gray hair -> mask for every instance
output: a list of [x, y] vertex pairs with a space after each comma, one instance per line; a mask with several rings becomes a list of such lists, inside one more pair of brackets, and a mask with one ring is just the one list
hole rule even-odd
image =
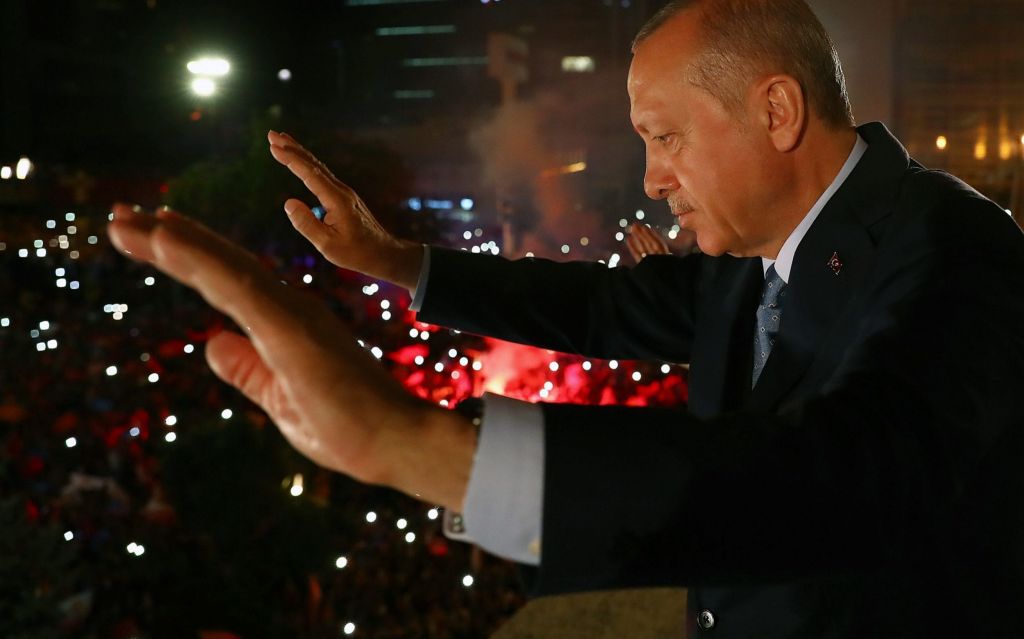
[[765, 73], [780, 72], [793, 76], [806, 94], [810, 109], [833, 128], [853, 126], [854, 122], [843, 71], [833, 42], [821, 23], [804, 0], [672, 0], [656, 13], [640, 30], [633, 41], [632, 51], [678, 13], [691, 9], [700, 11], [703, 47], [690, 68], [690, 82], [708, 92], [734, 113], [739, 113], [747, 90], [756, 77]]

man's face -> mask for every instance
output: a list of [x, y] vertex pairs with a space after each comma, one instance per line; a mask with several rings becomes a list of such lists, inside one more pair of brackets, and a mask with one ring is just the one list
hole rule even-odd
[[756, 116], [741, 121], [718, 100], [686, 80], [688, 65], [696, 53], [699, 41], [697, 15], [689, 9], [674, 17], [638, 46], [630, 68], [628, 82], [633, 126], [643, 139], [646, 147], [645, 191], [652, 199], [666, 199], [680, 227], [695, 232], [700, 250], [711, 255], [730, 254], [740, 256], [762, 255], [774, 237], [770, 226], [773, 183], [768, 139], [757, 135]]

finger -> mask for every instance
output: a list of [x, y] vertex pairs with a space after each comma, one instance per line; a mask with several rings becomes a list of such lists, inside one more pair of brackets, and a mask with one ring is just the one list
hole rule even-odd
[[337, 179], [325, 164], [310, 151], [288, 134], [271, 131], [268, 134], [268, 141], [270, 142], [273, 152], [273, 147], [289, 151], [296, 154], [313, 166], [319, 167], [322, 172], [332, 180], [337, 181]]
[[271, 153], [276, 160], [284, 165], [303, 182], [306, 187], [324, 204], [333, 203], [345, 186], [334, 180], [329, 173], [297, 151], [288, 147], [270, 146]]
[[635, 232], [639, 246], [644, 253], [649, 254], [654, 254], [663, 253], [662, 244], [656, 232], [647, 225], [638, 224]]
[[634, 261], [639, 263], [643, 257], [641, 248], [636, 243], [636, 239], [634, 235], [629, 235], [626, 239], [627, 247]]
[[225, 331], [211, 338], [207, 344], [205, 354], [208, 364], [219, 378], [238, 389], [250, 400], [268, 410], [265, 399], [267, 392], [274, 380], [274, 376], [252, 344], [250, 340], [236, 333]]
[[295, 229], [303, 236], [312, 243], [315, 248], [322, 254], [326, 255], [328, 244], [331, 239], [330, 227], [321, 222], [304, 202], [294, 198], [286, 201], [284, 207], [290, 221]]
[[653, 230], [646, 226], [642, 226], [638, 239], [643, 249], [643, 251], [649, 254], [659, 252], [660, 244], [657, 236]]
[[301, 421], [290, 407], [290, 402], [283, 398], [281, 386], [275, 383], [274, 373], [262, 358], [252, 342], [243, 336], [232, 332], [223, 332], [210, 339], [206, 347], [206, 359], [211, 368], [219, 378], [236, 388], [265, 411], [292, 445], [308, 456], [315, 457], [320, 442], [301, 426]]
[[108, 227], [108, 234], [114, 247], [130, 258], [139, 261], [152, 262], [154, 258], [149, 240], [149, 236], [159, 222], [155, 217], [141, 212], [141, 207], [120, 203], [115, 203], [111, 209], [115, 219]]
[[[268, 345], [281, 340], [301, 321], [297, 309], [307, 306], [297, 293], [283, 285], [260, 265], [253, 255], [202, 225], [172, 211], [162, 211], [157, 214], [157, 224], [151, 228], [138, 222], [116, 221], [111, 223], [111, 234], [128, 248], [138, 247], [139, 254], [151, 255], [153, 264], [162, 271], [198, 291], [212, 306], [224, 312], [249, 332], [253, 338]], [[297, 335], [292, 346], [297, 347], [299, 341]], [[286, 352], [290, 349], [268, 349]]]

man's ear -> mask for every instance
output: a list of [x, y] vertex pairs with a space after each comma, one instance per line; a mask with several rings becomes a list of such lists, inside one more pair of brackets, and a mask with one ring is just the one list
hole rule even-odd
[[764, 79], [755, 86], [754, 105], [759, 114], [759, 120], [776, 150], [783, 153], [791, 151], [798, 145], [805, 129], [807, 117], [807, 106], [804, 92], [797, 79], [787, 75], [774, 75]]

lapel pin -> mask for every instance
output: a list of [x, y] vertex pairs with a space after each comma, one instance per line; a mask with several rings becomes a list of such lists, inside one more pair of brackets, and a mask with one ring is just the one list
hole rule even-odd
[[838, 276], [843, 265], [839, 257], [837, 252], [834, 252], [832, 256], [829, 260], [826, 265], [831, 268], [832, 272]]

